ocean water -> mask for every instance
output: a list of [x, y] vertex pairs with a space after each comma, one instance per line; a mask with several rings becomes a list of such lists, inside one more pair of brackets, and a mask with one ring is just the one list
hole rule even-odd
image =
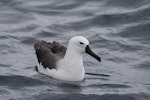
[[[138, 100], [150, 100], [150, 0], [1, 0], [0, 3], [0, 100], [67, 100]], [[86, 73], [93, 73], [93, 75], [86, 75], [84, 81], [80, 82], [69, 83], [56, 80], [40, 74], [36, 72], [34, 68], [37, 64], [35, 53], [33, 46], [38, 40], [57, 41], [66, 46], [70, 38], [77, 35], [82, 35], [89, 39], [90, 45], [94, 52], [102, 58], [102, 62], [100, 63], [87, 54], [84, 55], [84, 64]]]

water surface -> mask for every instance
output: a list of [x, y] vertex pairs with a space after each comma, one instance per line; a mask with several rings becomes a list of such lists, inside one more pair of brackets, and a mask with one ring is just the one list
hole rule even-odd
[[[82, 99], [91, 100], [150, 100], [150, 44], [150, 0], [85, 0], [19, 0], [1, 0], [0, 3], [0, 71], [0, 100], [55, 100], [59, 99], [63, 100], [84, 100]], [[102, 63], [99, 63], [94, 59], [85, 53], [84, 58], [84, 64], [86, 73], [94, 73], [100, 75], [86, 75], [84, 81], [75, 83], [67, 83], [55, 80], [39, 74], [34, 70], [34, 66], [38, 64], [33, 46], [38, 40], [54, 41], [58, 41], [65, 46], [67, 46], [68, 41], [72, 36], [81, 35], [89, 39], [91, 48], [102, 58]]]

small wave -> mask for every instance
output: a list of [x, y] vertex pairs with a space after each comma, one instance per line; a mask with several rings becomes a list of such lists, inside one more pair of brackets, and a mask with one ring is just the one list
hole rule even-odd
[[31, 45], [33, 46], [35, 42], [36, 43], [38, 40], [36, 38], [30, 37], [22, 37], [20, 40], [20, 41], [22, 44]]
[[137, 96], [138, 98], [138, 95], [132, 96], [132, 94], [121, 95], [117, 94], [109, 94], [99, 95], [93, 94], [89, 95], [79, 94], [69, 94], [71, 93], [65, 94], [55, 94], [51, 93], [49, 94], [45, 94], [37, 95], [30, 97], [20, 98], [17, 100], [25, 100], [29, 99], [36, 100], [49, 100], [47, 99], [51, 98], [51, 100], [67, 100], [65, 99], [72, 100], [137, 100], [136, 97]]
[[46, 84], [46, 83], [39, 80], [27, 77], [23, 76], [19, 76], [15, 75], [9, 76], [0, 75], [0, 86], [8, 86], [13, 88], [17, 87], [15, 88], [26, 87], [31, 87], [29, 86], [33, 87], [32, 86], [42, 85]]

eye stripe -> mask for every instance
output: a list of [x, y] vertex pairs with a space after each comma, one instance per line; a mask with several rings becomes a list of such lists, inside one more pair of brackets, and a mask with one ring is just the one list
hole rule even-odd
[[85, 44], [82, 42], [80, 42], [80, 44]]

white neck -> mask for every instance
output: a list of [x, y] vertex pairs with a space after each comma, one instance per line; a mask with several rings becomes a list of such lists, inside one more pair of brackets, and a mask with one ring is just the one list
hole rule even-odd
[[73, 65], [75, 65], [72, 67], [83, 67], [83, 58], [81, 53], [76, 50], [76, 47], [69, 44], [68, 47], [68, 48], [64, 57], [64, 60]]
[[84, 73], [83, 61], [82, 54], [77, 51], [75, 47], [76, 46], [73, 46], [69, 44], [68, 47], [68, 48], [65, 55], [64, 59], [61, 59], [63, 60], [59, 63], [60, 69], [61, 69], [65, 71], [74, 77], [84, 77], [84, 75], [85, 71]]

